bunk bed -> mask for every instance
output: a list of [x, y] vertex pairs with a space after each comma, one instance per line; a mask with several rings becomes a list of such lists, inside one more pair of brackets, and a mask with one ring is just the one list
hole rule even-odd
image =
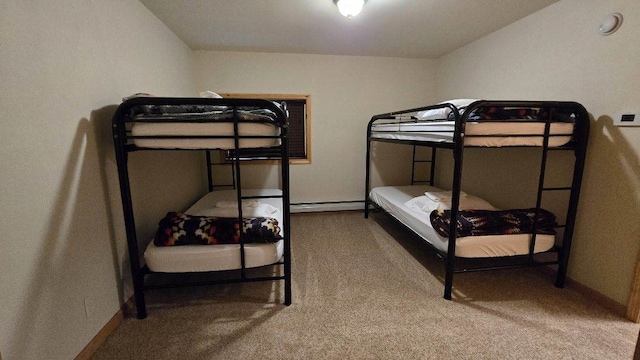
[[[454, 273], [545, 265], [557, 265], [556, 287], [564, 287], [578, 204], [589, 130], [588, 113], [581, 104], [574, 102], [544, 101], [493, 101], [469, 99], [456, 99], [433, 105], [381, 114], [372, 117], [367, 126], [367, 142], [364, 216], [368, 219], [370, 208], [380, 209], [421, 237], [445, 263], [444, 298], [451, 301]], [[461, 190], [464, 151], [469, 147], [482, 148], [524, 147], [537, 149], [541, 152], [536, 199], [536, 203], [525, 209], [497, 209], [491, 204]], [[371, 187], [372, 144], [376, 142], [388, 142], [413, 146], [411, 185]], [[567, 186], [553, 187], [544, 185], [550, 151], [571, 151], [574, 155], [571, 184]], [[542, 207], [543, 192], [568, 191], [565, 224], [557, 224], [555, 215]], [[436, 154], [437, 149], [448, 149], [454, 159], [452, 184], [435, 186]], [[428, 180], [417, 180], [416, 163], [427, 163], [429, 169]], [[420, 159], [415, 155], [418, 147], [430, 147], [430, 159]]]
[[[285, 103], [254, 99], [192, 98], [135, 96], [123, 99], [113, 117], [113, 134], [126, 233], [132, 276], [137, 317], [141, 320], [147, 316], [144, 290], [151, 288], [237, 282], [280, 281], [284, 283], [284, 305], [291, 305], [290, 217], [288, 115]], [[184, 212], [169, 212], [159, 223], [155, 237], [146, 247], [142, 257], [136, 232], [129, 175], [129, 157], [132, 152], [157, 150], [205, 151], [209, 192]], [[242, 189], [241, 162], [262, 159], [260, 153], [268, 153], [269, 159], [276, 159], [280, 170], [279, 189]], [[231, 272], [232, 277], [195, 283], [188, 282], [154, 285], [145, 280], [147, 276], [157, 273], [212, 273], [221, 271]], [[232, 184], [215, 185], [213, 170], [218, 165], [229, 166], [232, 174]], [[266, 276], [258, 276], [246, 270], [266, 266], [276, 266], [277, 270]], [[214, 152], [223, 153], [221, 161], [216, 162]], [[242, 155], [241, 150], [252, 149], [253, 155]]]

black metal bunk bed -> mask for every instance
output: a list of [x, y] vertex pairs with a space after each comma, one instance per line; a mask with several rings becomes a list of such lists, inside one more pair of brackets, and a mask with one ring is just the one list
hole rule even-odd
[[[141, 96], [127, 99], [118, 107], [113, 117], [113, 133], [127, 240], [132, 276], [137, 317], [141, 320], [147, 316], [144, 290], [149, 288], [260, 281], [284, 281], [284, 305], [291, 305], [290, 211], [288, 119], [285, 102], [278, 104], [271, 101], [252, 99], [187, 98], [153, 97]], [[281, 220], [281, 243], [277, 261], [263, 266], [277, 265], [282, 270], [270, 276], [252, 277], [247, 274], [246, 248], [254, 244], [247, 244], [246, 233], [239, 231], [238, 250], [240, 254], [239, 265], [239, 275], [229, 279], [159, 285], [145, 285], [145, 276], [155, 273], [146, 264], [142, 264], [136, 233], [129, 176], [128, 158], [131, 152], [161, 150], [167, 149], [197, 151], [205, 151], [210, 195], [214, 191], [212, 168], [220, 164], [212, 161], [211, 151], [218, 150], [224, 152], [226, 158], [223, 162], [231, 165], [234, 183], [226, 186], [232, 186], [236, 195], [231, 197], [237, 204], [237, 219], [242, 225], [243, 215], [243, 201], [277, 201], [282, 205]], [[272, 159], [278, 160], [281, 176], [279, 189], [273, 189], [274, 193], [246, 195], [242, 188], [241, 161], [258, 158], [261, 149]], [[131, 130], [138, 125], [150, 125], [170, 126], [154, 132], [135, 132]], [[252, 156], [243, 156], [238, 149], [257, 148]], [[212, 247], [223, 245], [193, 245], [197, 246]], [[253, 132], [250, 126], [254, 126], [261, 129]], [[186, 127], [186, 131], [180, 131], [180, 127]], [[208, 130], [207, 126], [215, 127]]]
[[[555, 287], [564, 287], [579, 197], [589, 131], [588, 113], [581, 104], [573, 102], [533, 101], [480, 101], [471, 101], [466, 107], [458, 107], [449, 102], [428, 106], [376, 115], [371, 118], [367, 128], [367, 141], [365, 193], [365, 219], [369, 216], [370, 205], [382, 210], [424, 239], [427, 243], [445, 263], [444, 298], [451, 301], [454, 273], [542, 265], [558, 265]], [[456, 224], [460, 210], [463, 158], [465, 147], [502, 147], [537, 147], [542, 151], [535, 208], [535, 219], [540, 214], [543, 193], [549, 191], [569, 191], [569, 196], [565, 223], [554, 226], [563, 230], [562, 240], [541, 254], [552, 254], [550, 261], [548, 255], [539, 260], [533, 256], [538, 232], [536, 220], [531, 228], [528, 249], [525, 254], [492, 258], [479, 264], [457, 266], [461, 259], [456, 256]], [[370, 189], [371, 167], [371, 142], [386, 142], [413, 145], [411, 185], [420, 181], [415, 180], [417, 162], [430, 163], [429, 179], [422, 181], [433, 187], [436, 161], [436, 149], [450, 149], [453, 156], [453, 178], [451, 186], [450, 220], [448, 242], [443, 250], [436, 247], [424, 236], [378, 204], [371, 197]], [[566, 187], [545, 187], [545, 174], [549, 151], [571, 151], [575, 156], [571, 185]], [[470, 131], [475, 125], [501, 126], [506, 123], [538, 126], [533, 130], [506, 132], [493, 128], [486, 131]], [[416, 147], [431, 147], [431, 158], [427, 160], [416, 159]], [[430, 112], [444, 115], [422, 121], [415, 115]], [[555, 131], [554, 125], [571, 125], [570, 131]], [[506, 138], [519, 138], [523, 142], [501, 143]], [[514, 109], [517, 116], [513, 117], [497, 115], [505, 110], [512, 114]], [[535, 116], [520, 116], [534, 112]]]

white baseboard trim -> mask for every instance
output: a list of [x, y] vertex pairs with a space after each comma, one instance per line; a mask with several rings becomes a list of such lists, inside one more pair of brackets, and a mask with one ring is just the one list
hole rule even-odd
[[364, 210], [364, 201], [347, 201], [345, 202], [329, 202], [307, 203], [292, 203], [290, 208], [292, 213], [318, 212], [337, 211], [343, 211]]

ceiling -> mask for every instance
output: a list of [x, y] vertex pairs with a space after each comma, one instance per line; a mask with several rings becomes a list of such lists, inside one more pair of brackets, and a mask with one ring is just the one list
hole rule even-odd
[[350, 20], [340, 15], [332, 0], [139, 0], [181, 39], [194, 50], [243, 51], [264, 52], [404, 57], [419, 58], [437, 58], [493, 32], [558, 1], [554, 0], [367, 0], [360, 15]]

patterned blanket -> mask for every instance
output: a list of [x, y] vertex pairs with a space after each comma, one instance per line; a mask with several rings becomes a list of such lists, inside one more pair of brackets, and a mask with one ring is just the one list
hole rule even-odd
[[[494, 210], [459, 210], [456, 225], [456, 237], [490, 235], [521, 234], [532, 233], [533, 227], [536, 222], [535, 217], [535, 208], [528, 209]], [[437, 233], [444, 237], [449, 237], [450, 232], [451, 210], [435, 210], [430, 213], [430, 220], [433, 227]], [[540, 209], [536, 226], [536, 232], [539, 234], [556, 234], [555, 228], [557, 224], [555, 215], [547, 210]]]
[[[224, 218], [189, 215], [170, 211], [159, 223], [159, 227], [154, 238], [154, 245], [161, 246], [200, 245], [233, 244], [240, 244], [240, 221], [236, 218]], [[257, 217], [253, 218], [243, 218], [242, 225], [243, 236], [245, 243], [267, 243], [276, 242], [281, 239], [278, 221], [274, 218]]]
[[516, 108], [494, 107], [481, 107], [474, 110], [469, 116], [469, 120], [536, 120], [546, 118], [546, 113], [542, 112], [537, 108]]

